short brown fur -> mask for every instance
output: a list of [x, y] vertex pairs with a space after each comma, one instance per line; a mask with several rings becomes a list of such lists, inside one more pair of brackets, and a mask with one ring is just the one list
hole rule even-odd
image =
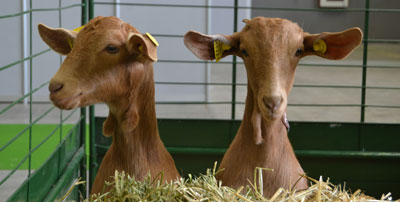
[[[185, 44], [195, 55], [204, 60], [210, 60], [215, 59], [213, 42], [217, 39], [232, 47], [223, 53], [223, 57], [232, 54], [242, 58], [246, 66], [248, 82], [248, 89], [243, 120], [236, 136], [225, 154], [220, 166], [223, 170], [216, 176], [226, 185], [236, 188], [247, 185], [254, 180], [255, 167], [270, 168], [275, 171], [263, 171], [263, 196], [270, 197], [280, 186], [286, 189], [293, 188], [300, 190], [308, 187], [306, 179], [299, 179], [304, 172], [295, 156], [293, 149], [288, 139], [285, 121], [286, 116], [287, 98], [293, 85], [296, 66], [301, 58], [308, 55], [315, 55], [330, 59], [340, 59], [345, 57], [356, 47], [360, 44], [362, 36], [360, 29], [354, 28], [338, 33], [324, 33], [312, 35], [304, 32], [297, 24], [285, 19], [257, 17], [251, 20], [243, 20], [246, 24], [242, 31], [229, 36], [221, 35], [206, 35], [193, 31], [188, 32], [184, 37]], [[313, 51], [313, 43], [322, 38], [329, 47], [325, 53]]]
[[[72, 109], [78, 107], [90, 105], [99, 102], [105, 102], [109, 108], [109, 114], [103, 126], [103, 133], [107, 136], [112, 136], [113, 141], [100, 166], [92, 188], [91, 193], [99, 193], [103, 191], [105, 180], [110, 181], [116, 170], [125, 171], [137, 179], [142, 180], [148, 172], [154, 177], [163, 172], [165, 181], [173, 180], [180, 177], [177, 171], [172, 158], [165, 148], [159, 136], [155, 111], [155, 95], [153, 69], [152, 63], [157, 59], [155, 46], [146, 35], [141, 35], [135, 28], [115, 17], [97, 17], [92, 20], [78, 33], [69, 30], [49, 28], [43, 25], [39, 25], [39, 31], [43, 40], [56, 51], [67, 56], [60, 68], [51, 80], [49, 88], [51, 92], [50, 98], [55, 105], [62, 109]], [[109, 53], [106, 48], [111, 44], [119, 49], [117, 53]], [[73, 43], [72, 50], [66, 41], [69, 36]]]

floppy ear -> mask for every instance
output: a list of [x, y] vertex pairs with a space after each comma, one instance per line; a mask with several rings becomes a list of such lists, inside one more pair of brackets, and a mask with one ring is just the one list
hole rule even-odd
[[137, 54], [142, 54], [147, 57], [153, 62], [157, 61], [157, 49], [155, 44], [149, 39], [147, 35], [143, 35], [136, 33], [130, 33], [127, 44], [128, 51], [132, 54], [136, 53]]
[[[207, 35], [194, 31], [190, 31], [185, 34], [184, 39], [184, 43], [187, 48], [195, 55], [199, 58], [203, 60], [212, 60], [216, 59], [218, 60], [228, 55], [237, 54], [238, 50], [238, 38], [235, 34], [230, 36], [222, 35]], [[219, 52], [219, 57], [218, 55]], [[217, 58], [216, 57], [217, 54]]]
[[75, 39], [78, 32], [61, 28], [51, 28], [43, 24], [39, 24], [38, 27], [39, 33], [43, 41], [52, 49], [58, 53], [63, 55], [67, 55], [70, 52]]
[[351, 28], [342, 32], [331, 33], [325, 32], [318, 34], [310, 34], [306, 33], [304, 37], [304, 56], [309, 55], [316, 55], [325, 58], [335, 60], [343, 59], [347, 56], [361, 43], [363, 35], [362, 31], [358, 28], [354, 27], [356, 28]]

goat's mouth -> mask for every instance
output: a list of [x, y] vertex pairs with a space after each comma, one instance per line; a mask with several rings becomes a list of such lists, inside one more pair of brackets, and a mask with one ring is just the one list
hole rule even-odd
[[272, 109], [269, 107], [268, 107], [263, 103], [259, 106], [261, 114], [262, 115], [264, 119], [269, 120], [274, 120], [281, 119], [284, 114], [286, 106], [286, 103], [283, 103], [278, 107]]
[[56, 93], [51, 93], [50, 95], [50, 99], [54, 105], [58, 108], [66, 110], [70, 110], [79, 107], [81, 98], [83, 94], [84, 93], [80, 92], [72, 96], [65, 97], [61, 97]]
[[262, 115], [265, 119], [269, 120], [273, 120], [280, 119], [282, 116], [284, 114], [279, 111], [273, 111], [269, 110], [265, 109], [267, 110], [262, 110]]

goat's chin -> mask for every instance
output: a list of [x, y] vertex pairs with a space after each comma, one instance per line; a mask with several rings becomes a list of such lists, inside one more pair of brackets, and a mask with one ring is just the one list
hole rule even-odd
[[74, 94], [76, 95], [66, 97], [66, 96], [61, 97], [56, 94], [50, 94], [50, 99], [55, 106], [60, 109], [66, 110], [70, 110], [75, 108], [80, 107], [82, 93], [77, 93], [79, 94]]
[[269, 110], [265, 108], [260, 110], [261, 112], [261, 114], [264, 120], [268, 121], [272, 121], [279, 120], [281, 119], [284, 113], [284, 111], [283, 110], [279, 110], [272, 112]]
[[276, 120], [281, 119], [281, 118], [283, 115], [283, 113], [276, 112], [272, 113], [268, 111], [269, 112], [263, 113], [262, 112], [262, 116], [265, 120], [269, 121], [273, 121]]

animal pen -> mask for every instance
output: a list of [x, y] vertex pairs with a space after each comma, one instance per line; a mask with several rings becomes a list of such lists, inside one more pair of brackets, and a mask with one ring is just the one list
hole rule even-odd
[[[4, 28], [8, 24], [17, 24], [19, 29], [1, 29], [2, 55], [0, 71], [1, 94], [17, 79], [9, 75], [16, 75], [22, 78], [22, 96], [0, 97], [0, 116], [0, 187], [1, 201], [53, 201], [62, 197], [73, 184], [80, 179], [92, 183], [96, 174], [96, 170], [109, 146], [111, 139], [102, 136], [102, 123], [107, 112], [103, 104], [70, 111], [59, 110], [35, 95], [47, 87], [51, 73], [42, 82], [40, 78], [44, 71], [41, 66], [51, 59], [55, 65], [60, 65], [63, 58], [47, 49], [38, 49], [38, 35], [36, 27], [38, 23], [44, 23], [52, 17], [53, 27], [75, 28], [85, 24], [96, 15], [115, 15], [144, 31], [150, 32], [160, 41], [159, 60], [155, 65], [156, 92], [158, 124], [161, 138], [174, 159], [179, 172], [184, 176], [189, 173], [196, 175], [213, 166], [214, 160], [219, 162], [237, 131], [241, 121], [246, 88], [245, 69], [242, 61], [235, 57], [228, 57], [217, 63], [196, 60], [183, 45], [183, 34], [190, 29], [200, 28], [210, 33], [224, 32], [223, 26], [228, 27], [227, 34], [240, 30], [242, 16], [252, 17], [263, 15], [271, 17], [284, 17], [291, 13], [296, 20], [310, 16], [316, 19], [332, 19], [345, 16], [347, 21], [332, 20], [324, 24], [308, 24], [302, 20], [297, 22], [306, 31], [321, 27], [326, 30], [331, 26], [358, 26], [364, 30], [363, 44], [347, 60], [326, 63], [314, 58], [299, 64], [294, 87], [288, 106], [288, 116], [290, 123], [289, 137], [299, 161], [307, 174], [317, 179], [321, 175], [337, 184], [341, 183], [354, 191], [359, 188], [372, 196], [379, 197], [383, 193], [391, 192], [394, 198], [400, 198], [400, 78], [400, 40], [389, 34], [386, 38], [375, 30], [385, 28], [383, 21], [393, 21], [400, 17], [400, 8], [387, 8], [384, 3], [372, 0], [350, 1], [350, 8], [306, 8], [288, 5], [274, 6], [234, 0], [229, 2], [195, 1], [189, 4], [185, 1], [174, 1], [170, 4], [141, 1], [137, 4], [130, 1], [53, 1], [48, 5], [31, 0], [23, 0], [14, 9], [21, 13], [0, 8], [0, 23]], [[17, 33], [23, 50], [16, 58], [6, 48], [13, 45], [6, 37]], [[86, 196], [88, 187], [82, 184], [74, 188], [68, 199], [75, 200]], [[167, 26], [183, 23], [180, 30], [174, 30]], [[16, 121], [12, 122], [6, 120], [16, 113], [20, 113]], [[20, 182], [15, 181], [16, 174], [24, 176]], [[51, 123], [42, 123], [46, 117], [52, 118]], [[45, 108], [38, 113], [37, 107], [44, 104]], [[54, 72], [58, 67], [53, 66], [47, 71]], [[191, 21], [199, 21], [201, 25], [191, 24]], [[198, 19], [187, 17], [192, 15], [203, 18]], [[348, 19], [359, 19], [360, 24]], [[164, 15], [170, 21], [162, 21]], [[203, 77], [192, 77], [200, 73]], [[212, 24], [217, 21], [224, 24]], [[136, 13], [135, 18], [128, 18]]]

